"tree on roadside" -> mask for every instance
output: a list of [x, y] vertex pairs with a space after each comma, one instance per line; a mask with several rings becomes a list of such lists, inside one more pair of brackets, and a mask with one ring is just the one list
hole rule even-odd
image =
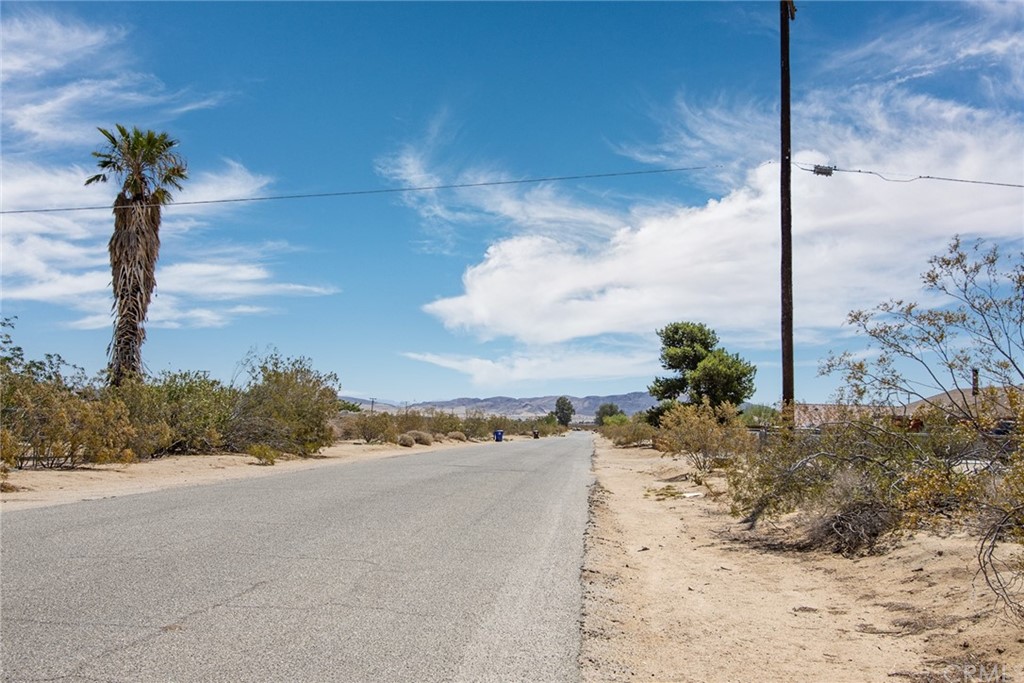
[[[946, 254], [929, 259], [929, 269], [921, 276], [927, 292], [948, 304], [931, 309], [903, 300], [889, 300], [870, 310], [851, 311], [847, 322], [868, 338], [878, 353], [871, 358], [849, 353], [829, 357], [822, 365], [821, 374], [840, 373], [846, 382], [848, 400], [888, 405], [908, 399], [921, 401], [944, 414], [952, 421], [965, 421], [979, 431], [986, 431], [985, 412], [977, 408], [995, 408], [991, 401], [1003, 403], [1004, 410], [1024, 399], [1021, 392], [1024, 385], [1024, 252], [1004, 258], [995, 246], [986, 249], [980, 240], [966, 251], [958, 237], [952, 240]], [[935, 395], [952, 398], [935, 401]]]
[[614, 403], [604, 403], [599, 406], [595, 414], [595, 424], [598, 426], [602, 426], [605, 422], [606, 419], [616, 415], [624, 414], [622, 410]]
[[738, 405], [753, 395], [756, 367], [750, 363], [720, 347], [717, 334], [704, 324], [689, 322], [672, 323], [657, 331], [662, 343], [661, 361], [663, 368], [676, 372], [674, 376], [656, 378], [648, 388], [650, 394], [661, 401], [676, 400], [685, 395], [687, 403], [700, 404], [706, 397], [713, 407], [726, 402]]
[[179, 143], [166, 134], [125, 127], [117, 123], [115, 132], [98, 128], [107, 141], [104, 148], [92, 153], [101, 172], [88, 178], [85, 185], [106, 181], [111, 174], [122, 186], [113, 204], [114, 230], [108, 245], [112, 276], [114, 327], [113, 337], [109, 348], [109, 383], [118, 387], [126, 378], [142, 376], [141, 347], [145, 339], [144, 326], [155, 285], [155, 271], [160, 245], [161, 208], [172, 200], [170, 188], [181, 189], [181, 182], [187, 178], [186, 162], [172, 149]]
[[565, 396], [561, 396], [556, 400], [554, 414], [558, 423], [564, 427], [569, 425], [575, 412], [575, 410], [569, 398]]
[[954, 237], [946, 253], [932, 258], [922, 278], [929, 306], [896, 299], [850, 313], [847, 321], [868, 339], [868, 352], [835, 354], [822, 363], [822, 373], [838, 373], [846, 381], [833, 416], [815, 433], [787, 429], [770, 436], [760, 449], [733, 460], [728, 477], [735, 510], [752, 525], [761, 517], [773, 517], [798, 509], [812, 516], [806, 542], [850, 554], [869, 548], [888, 531], [937, 524], [943, 528], [954, 522], [982, 531], [977, 556], [983, 577], [1011, 614], [1024, 622], [1024, 567], [1015, 544], [1024, 539], [1024, 252], [1006, 256], [979, 241], [967, 249]]

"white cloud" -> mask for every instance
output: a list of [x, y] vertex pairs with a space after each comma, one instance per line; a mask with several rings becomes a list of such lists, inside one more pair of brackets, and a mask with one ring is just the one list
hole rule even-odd
[[209, 301], [220, 300], [247, 299], [251, 297], [285, 295], [325, 295], [336, 291], [330, 288], [273, 281], [272, 272], [262, 265], [240, 262], [206, 262], [174, 263], [158, 270], [158, 287], [162, 294], [186, 295], [192, 298]]
[[694, 167], [700, 170], [692, 175], [693, 181], [700, 186], [719, 191], [728, 190], [741, 181], [747, 168], [777, 156], [778, 114], [774, 104], [747, 99], [728, 99], [721, 97], [709, 104], [699, 104], [679, 94], [671, 108], [654, 112], [654, 117], [661, 130], [660, 140], [652, 144], [635, 143], [621, 144], [617, 148], [621, 154], [640, 162], [661, 167]]
[[80, 62], [95, 68], [97, 63], [110, 58], [109, 46], [123, 40], [127, 33], [123, 28], [91, 26], [77, 21], [59, 20], [53, 16], [40, 13], [27, 13], [11, 16], [13, 9], [9, 6], [4, 9], [6, 15], [0, 27], [3, 45], [3, 61], [0, 71], [4, 83], [13, 78], [32, 78], [63, 69], [76, 62]]
[[[694, 182], [726, 190], [700, 207], [634, 198], [623, 205], [575, 196], [560, 187], [510, 187], [447, 194], [435, 217], [454, 205], [464, 215], [501, 224], [507, 230], [463, 276], [463, 292], [427, 303], [423, 308], [450, 329], [488, 340], [509, 338], [519, 345], [519, 353], [495, 360], [414, 354], [408, 356], [462, 372], [483, 383], [502, 377], [580, 376], [549, 361], [571, 344], [581, 359], [591, 343], [612, 335], [647, 335], [673, 320], [699, 320], [717, 330], [727, 347], [754, 350], [779, 345], [779, 167], [776, 160], [777, 112], [765, 103], [716, 101], [706, 106], [679, 98], [656, 143], [623, 145], [619, 151], [635, 159], [658, 165], [707, 165], [708, 171]], [[982, 237], [1019, 249], [1024, 232], [1024, 191], [1010, 188], [929, 180], [891, 182], [867, 173], [839, 173], [827, 178], [793, 169], [795, 322], [797, 346], [823, 345], [852, 332], [843, 325], [848, 310], [871, 307], [894, 296], [922, 300], [919, 276], [930, 256], [943, 252], [951, 236]], [[1024, 183], [1024, 120], [1018, 107], [988, 106], [932, 95], [907, 76], [966, 64], [982, 53], [1003, 67], [1018, 61], [1019, 37], [989, 25], [989, 40], [978, 27], [941, 39], [948, 26], [912, 32], [919, 39], [928, 35], [921, 54], [907, 56], [885, 80], [880, 71], [875, 82], [812, 90], [794, 104], [794, 159], [799, 165], [828, 164], [844, 169], [877, 171], [892, 180], [910, 180], [919, 175]], [[851, 68], [869, 58], [884, 60], [888, 53], [872, 54], [877, 47], [836, 57], [836, 67]]]
[[656, 360], [657, 353], [648, 349], [627, 353], [553, 347], [539, 347], [522, 353], [505, 356], [495, 360], [477, 357], [424, 353], [406, 353], [406, 357], [455, 371], [469, 376], [474, 385], [483, 388], [507, 386], [511, 383], [560, 380], [606, 380], [652, 375], [659, 369]]
[[989, 86], [978, 91], [994, 100], [1015, 99], [1024, 96], [1024, 71], [1021, 67], [1024, 54], [1024, 6], [1017, 2], [980, 2], [967, 5], [975, 16], [959, 16], [955, 19], [933, 20], [931, 15], [912, 17], [885, 26], [873, 40], [847, 49], [835, 48], [822, 68], [827, 72], [838, 72], [856, 82], [876, 81], [898, 83], [940, 77], [946, 72], [956, 71], [962, 79], [967, 73], [976, 75], [977, 83]]
[[[84, 24], [57, 13], [27, 12], [5, 8], [3, 31], [3, 162], [0, 166], [3, 211], [110, 206], [118, 189], [115, 182], [85, 186], [83, 181], [96, 170], [67, 160], [86, 160], [98, 143], [95, 121], [167, 119], [217, 105], [224, 97], [218, 93], [194, 95], [185, 90], [170, 92], [157, 76], [133, 68], [125, 40], [128, 28]], [[258, 245], [221, 244], [213, 247], [201, 235], [170, 242], [166, 239], [190, 231], [204, 232], [215, 216], [219, 222], [239, 209], [236, 203], [171, 204], [164, 209], [161, 233], [165, 240], [157, 270], [157, 290], [149, 315], [151, 325], [171, 327], [213, 327], [227, 325], [241, 316], [264, 315], [273, 310], [260, 302], [261, 297], [320, 296], [335, 292], [334, 287], [282, 282], [266, 263], [293, 248], [285, 243]], [[109, 207], [92, 210], [40, 213], [5, 213], [1, 220], [3, 299], [52, 303], [65, 307], [73, 316], [66, 325], [81, 330], [110, 325], [110, 274], [106, 247], [113, 224]], [[178, 202], [245, 199], [266, 194], [273, 178], [253, 171], [237, 160], [226, 159], [220, 167], [191, 169], [191, 177], [175, 198]]]
[[187, 90], [170, 91], [157, 76], [131, 67], [125, 44], [130, 30], [120, 27], [91, 25], [53, 13], [14, 10], [7, 6], [2, 24], [3, 42], [2, 76], [4, 86], [3, 123], [6, 147], [43, 149], [92, 144], [97, 139], [96, 127], [116, 119], [149, 120], [160, 119], [214, 106], [224, 98], [222, 93], [193, 94]]

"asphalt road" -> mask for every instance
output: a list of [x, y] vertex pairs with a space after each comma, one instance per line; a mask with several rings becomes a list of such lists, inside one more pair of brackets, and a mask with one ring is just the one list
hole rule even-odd
[[566, 438], [528, 439], [334, 466], [241, 481], [5, 513], [0, 524], [0, 664], [4, 681], [578, 681], [580, 578], [592, 445], [589, 434], [571, 432]]

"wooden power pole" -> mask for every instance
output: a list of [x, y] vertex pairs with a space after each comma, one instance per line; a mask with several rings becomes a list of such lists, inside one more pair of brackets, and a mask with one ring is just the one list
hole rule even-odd
[[781, 89], [781, 163], [780, 188], [781, 210], [781, 304], [782, 368], [782, 411], [784, 416], [792, 416], [794, 397], [793, 301], [792, 226], [791, 185], [790, 85], [789, 24], [795, 17], [796, 8], [793, 0], [780, 0]]

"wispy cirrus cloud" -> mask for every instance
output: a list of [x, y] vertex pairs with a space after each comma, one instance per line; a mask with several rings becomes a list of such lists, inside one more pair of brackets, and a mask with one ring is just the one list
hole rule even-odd
[[656, 359], [657, 351], [652, 343], [651, 348], [623, 350], [598, 350], [590, 348], [575, 348], [568, 346], [535, 347], [494, 359], [446, 354], [418, 353], [411, 352], [404, 354], [408, 358], [455, 371], [469, 376], [474, 385], [484, 390], [520, 383], [533, 382], [570, 377], [582, 380], [610, 380], [649, 375], [653, 376], [659, 369]]
[[117, 53], [109, 48], [120, 43], [129, 34], [125, 28], [117, 26], [95, 26], [37, 11], [17, 13], [8, 8], [0, 30], [4, 46], [4, 58], [0, 70], [0, 77], [4, 82], [16, 78], [36, 78], [78, 64], [92, 69], [113, 67], [119, 60]]
[[[226, 94], [169, 90], [157, 75], [139, 68], [128, 46], [130, 27], [91, 25], [56, 11], [22, 11], [6, 7], [3, 28], [3, 162], [0, 167], [4, 211], [110, 206], [117, 191], [116, 182], [84, 186], [84, 179], [96, 171], [68, 159], [84, 159], [97, 144], [96, 126], [112, 120], [167, 120], [221, 104]], [[292, 249], [287, 245], [212, 245], [202, 237], [214, 219], [220, 221], [238, 211], [239, 204], [218, 202], [224, 199], [242, 200], [266, 194], [274, 178], [251, 170], [238, 160], [226, 159], [218, 167], [191, 168], [191, 177], [165, 211], [161, 231], [165, 244], [157, 270], [157, 295], [148, 315], [151, 325], [160, 327], [218, 327], [244, 316], [269, 314], [276, 308], [261, 301], [298, 296], [322, 296], [337, 291], [334, 287], [281, 282], [269, 265], [281, 254]], [[66, 307], [73, 317], [65, 324], [80, 330], [110, 325], [109, 265], [106, 247], [112, 225], [109, 209], [45, 213], [9, 213], [4, 216], [0, 245], [3, 255], [3, 296], [5, 300], [43, 302]], [[191, 231], [189, 242], [172, 239]]]
[[[649, 346], [647, 360], [656, 358], [655, 329], [677, 319], [699, 320], [718, 330], [729, 347], [750, 350], [774, 348], [778, 343], [779, 168], [776, 160], [777, 112], [773, 103], [739, 99], [696, 102], [682, 95], [656, 118], [655, 142], [620, 144], [617, 151], [644, 164], [708, 166], [707, 172], [693, 182], [719, 190], [701, 206], [639, 196], [607, 203], [562, 187], [510, 188], [438, 196], [460, 210], [501, 224], [505, 231], [462, 276], [462, 293], [425, 303], [424, 309], [450, 330], [486, 340], [512, 339], [519, 351], [496, 359], [451, 357], [419, 352], [408, 356], [466, 374], [480, 382], [541, 367], [548, 378], [583, 378], [593, 365], [546, 361], [581, 355], [610, 336], [632, 335]], [[842, 327], [848, 310], [872, 306], [895, 295], [921, 299], [919, 274], [954, 234], [985, 238], [1019, 251], [1024, 237], [1024, 193], [1015, 189], [911, 179], [919, 175], [1024, 183], [1024, 117], [1019, 106], [1005, 107], [1005, 98], [1022, 96], [1010, 86], [997, 99], [961, 98], [928, 87], [947, 69], [974, 68], [999, 75], [1019, 68], [1017, 38], [1002, 26], [984, 19], [967, 29], [936, 22], [904, 34], [900, 26], [871, 45], [836, 54], [830, 68], [855, 69], [870, 60], [872, 78], [804, 90], [794, 104], [794, 231], [796, 342], [805, 347], [824, 345], [851, 333]], [[641, 356], [601, 354], [602, 372], [627, 372], [641, 364]], [[890, 39], [901, 45], [916, 39], [927, 46], [884, 69]], [[826, 179], [800, 170], [814, 164], [878, 171], [883, 175], [840, 173]], [[1002, 9], [1019, 20], [1021, 11]]]
[[875, 38], [859, 45], [845, 47], [838, 45], [821, 64], [822, 73], [841, 74], [856, 83], [881, 82], [892, 84], [905, 84], [910, 81], [940, 81], [949, 72], [956, 71], [960, 77], [966, 72], [976, 75], [977, 93], [997, 102], [1006, 102], [1024, 97], [1024, 8], [1019, 2], [981, 2], [970, 4], [969, 9], [974, 15], [968, 22], [962, 18], [936, 18], [930, 6], [917, 17], [903, 19], [896, 23], [883, 25]]

